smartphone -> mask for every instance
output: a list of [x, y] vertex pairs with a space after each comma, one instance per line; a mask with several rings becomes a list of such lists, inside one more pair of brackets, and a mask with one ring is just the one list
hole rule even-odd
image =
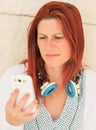
[[[29, 93], [30, 95], [30, 96], [26, 102], [24, 106], [24, 108], [28, 107], [32, 102], [35, 98], [35, 93], [32, 80], [31, 76], [23, 74], [14, 74], [10, 75], [10, 86], [12, 91], [14, 91], [17, 87], [19, 89], [19, 93], [17, 99], [16, 98], [16, 103], [25, 95], [23, 94]], [[32, 110], [31, 114], [32, 113], [36, 111], [36, 105]]]

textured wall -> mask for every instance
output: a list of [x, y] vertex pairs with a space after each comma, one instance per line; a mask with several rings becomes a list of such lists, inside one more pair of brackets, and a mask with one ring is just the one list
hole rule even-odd
[[[21, 60], [27, 57], [27, 30], [28, 26], [38, 9], [45, 3], [52, 0], [4, 0], [0, 0], [0, 62], [1, 60], [0, 67], [0, 77], [4, 72], [4, 71], [12, 65], [15, 64], [19, 63]], [[80, 10], [83, 22], [85, 38], [85, 45], [84, 62], [89, 65], [93, 68], [96, 69], [96, 42], [95, 38], [96, 32], [96, 8], [95, 10], [96, 1], [94, 0], [78, 0], [80, 1], [74, 0], [61, 0], [64, 1], [70, 2], [76, 5], [79, 9]]]

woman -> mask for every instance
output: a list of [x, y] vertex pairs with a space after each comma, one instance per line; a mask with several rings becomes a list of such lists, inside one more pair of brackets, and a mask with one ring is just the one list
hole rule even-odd
[[[42, 7], [40, 9], [36, 15], [30, 26], [28, 37], [28, 58], [27, 63], [15, 66], [5, 74], [1, 80], [3, 86], [4, 84], [4, 80], [12, 73], [25, 73], [31, 76], [33, 81], [36, 98], [25, 110], [24, 105], [28, 99], [29, 94], [25, 94], [20, 101], [16, 105], [16, 98], [18, 97], [19, 91], [18, 89], [14, 90], [7, 102], [5, 107], [6, 115], [6, 119], [11, 129], [13, 128], [25, 130], [88, 130], [90, 129], [95, 130], [96, 128], [95, 124], [96, 118], [95, 116], [96, 112], [95, 108], [96, 104], [95, 100], [96, 94], [95, 88], [96, 86], [95, 79], [96, 81], [96, 72], [83, 68], [82, 61], [84, 49], [84, 37], [82, 23], [80, 14], [77, 8], [71, 4], [62, 2], [57, 2], [53, 1], [55, 2], [50, 2], [46, 4]], [[37, 104], [36, 112], [30, 114], [31, 110]]]

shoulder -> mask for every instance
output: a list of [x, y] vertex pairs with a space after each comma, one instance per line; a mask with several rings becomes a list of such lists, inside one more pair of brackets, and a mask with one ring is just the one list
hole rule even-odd
[[[81, 77], [83, 82], [82, 83], [85, 93], [84, 91], [85, 95], [86, 98], [88, 94], [89, 95], [92, 94], [93, 92], [96, 93], [96, 89], [95, 91], [96, 87], [96, 71], [90, 68], [86, 68], [88, 69], [83, 69]], [[92, 93], [90, 93], [91, 91]]]
[[[91, 69], [85, 69], [84, 72], [85, 77], [84, 75], [85, 79], [85, 86], [86, 92], [88, 90], [89, 91], [95, 90], [96, 88], [96, 71]], [[94, 92], [95, 92], [96, 91], [94, 91]]]
[[[90, 92], [95, 93], [96, 93], [96, 71], [91, 69], [85, 69], [84, 72], [85, 88], [85, 94], [87, 97], [87, 95], [92, 93]], [[93, 96], [92, 95], [92, 97], [93, 97]]]
[[13, 73], [15, 74], [20, 73], [25, 73], [27, 70], [27, 64], [26, 66], [23, 64], [19, 64], [15, 65], [6, 70], [2, 77], [2, 78], [9, 75]]
[[[0, 96], [1, 94], [4, 98], [4, 100], [6, 96], [7, 97], [7, 96], [11, 89], [10, 88], [10, 75], [13, 74], [18, 74], [25, 73], [27, 68], [26, 68], [24, 64], [17, 64], [19, 65], [15, 65], [11, 67], [4, 73], [0, 79], [0, 86], [1, 90], [0, 91]], [[5, 96], [3, 95], [7, 95]], [[4, 92], [4, 90], [5, 90], [5, 91]], [[1, 101], [1, 100], [0, 99], [0, 101]]]
[[85, 79], [85, 94], [86, 100], [90, 99], [94, 100], [92, 99], [96, 97], [96, 71], [95, 71], [91, 69], [88, 69], [84, 70], [85, 77], [84, 75]]
[[96, 71], [95, 71], [91, 69], [85, 69], [84, 72], [85, 77], [84, 75], [85, 79], [85, 101], [84, 116], [84, 124], [83, 122], [84, 126], [84, 130], [88, 130], [90, 129], [95, 130], [96, 128], [96, 122], [95, 124], [96, 120]]
[[[10, 94], [11, 89], [10, 86], [10, 75], [13, 74], [22, 74], [26, 72], [27, 71], [27, 67], [23, 64], [19, 64], [15, 65], [11, 67], [4, 73], [0, 79], [0, 85], [1, 89], [0, 94], [1, 95], [3, 96], [4, 94], [7, 95]], [[6, 97], [8, 96], [4, 96]], [[5, 90], [5, 91], [4, 92], [4, 90]]]
[[92, 69], [85, 69], [84, 71], [86, 75], [86, 78], [90, 78], [90, 80], [92, 80], [96, 79], [96, 71]]
[[26, 71], [27, 71], [27, 65], [22, 64], [18, 64], [16, 65], [15, 65], [11, 67], [8, 69], [7, 70], [5, 73], [5, 74], [18, 73], [22, 73]]
[[83, 68], [86, 78], [87, 82], [89, 79], [92, 80], [96, 79], [96, 70], [93, 70], [90, 66], [84, 65], [83, 64]]

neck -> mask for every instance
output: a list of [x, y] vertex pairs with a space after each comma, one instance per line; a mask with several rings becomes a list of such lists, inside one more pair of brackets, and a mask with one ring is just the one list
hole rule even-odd
[[51, 82], [56, 82], [56, 83], [59, 89], [60, 88], [63, 86], [64, 88], [63, 83], [63, 78], [64, 76], [63, 69], [59, 68], [46, 67], [47, 75], [48, 73], [48, 78], [50, 81]]

